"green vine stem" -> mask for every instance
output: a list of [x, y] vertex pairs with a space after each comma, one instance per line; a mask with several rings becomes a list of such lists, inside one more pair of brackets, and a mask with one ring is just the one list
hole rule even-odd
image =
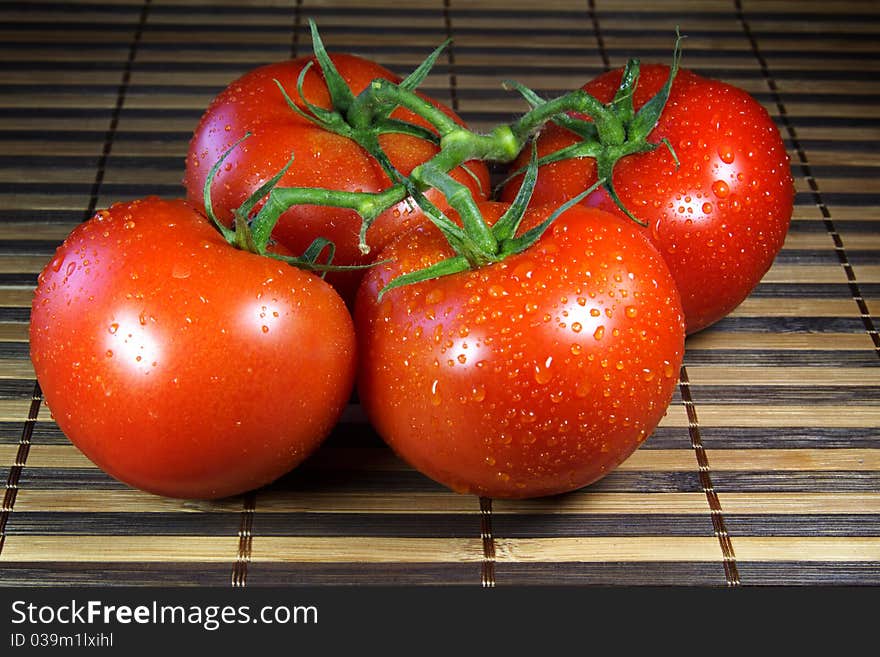
[[[315, 57], [325, 79], [333, 106], [332, 110], [315, 106], [302, 95], [306, 66], [299, 76], [296, 87], [303, 105], [296, 104], [279, 81], [275, 82], [292, 110], [328, 130], [352, 139], [374, 157], [393, 182], [384, 191], [372, 193], [313, 188], [278, 187], [278, 183], [293, 161], [260, 188], [235, 212], [236, 230], [231, 231], [214, 218], [210, 205], [210, 175], [205, 188], [205, 203], [208, 214], [231, 244], [265, 255], [275, 225], [283, 213], [294, 205], [322, 205], [354, 210], [362, 219], [359, 241], [360, 250], [367, 254], [366, 232], [379, 215], [409, 197], [417, 203], [445, 235], [457, 254], [454, 263], [443, 265], [438, 269], [481, 266], [520, 251], [539, 238], [543, 229], [515, 238], [508, 226], [519, 225], [540, 165], [573, 157], [594, 157], [600, 183], [629, 217], [644, 225], [623, 206], [612, 186], [613, 167], [621, 158], [664, 145], [671, 150], [669, 142], [653, 143], [646, 141], [667, 101], [679, 65], [681, 36], [677, 33], [672, 66], [666, 85], [636, 113], [631, 99], [639, 76], [638, 60], [627, 62], [620, 88], [611, 103], [603, 104], [580, 88], [548, 102], [523, 85], [507, 83], [529, 102], [532, 109], [510, 124], [501, 124], [486, 134], [472, 132], [415, 92], [446, 44], [439, 47], [400, 84], [377, 78], [358, 95], [354, 95], [326, 52], [315, 24], [310, 21]], [[526, 173], [527, 194], [516, 202], [518, 216], [502, 223], [504, 235], [487, 225], [468, 189], [448, 173], [474, 159], [506, 163], [513, 161], [533, 136], [552, 120], [582, 137], [579, 143], [537, 160], [534, 150], [528, 168], [514, 173]], [[439, 142], [440, 152], [405, 176], [396, 171], [380, 144], [378, 136], [392, 131]], [[321, 239], [300, 258], [284, 257], [294, 265], [303, 259], [306, 267], [321, 271], [345, 268], [317, 262], [317, 254], [333, 247]], [[423, 196], [432, 187], [440, 191], [462, 219], [460, 228]], [[427, 122], [435, 131], [389, 117], [396, 108], [404, 108]], [[265, 198], [262, 208], [251, 218], [255, 206]], [[211, 172], [215, 174], [227, 151]]]

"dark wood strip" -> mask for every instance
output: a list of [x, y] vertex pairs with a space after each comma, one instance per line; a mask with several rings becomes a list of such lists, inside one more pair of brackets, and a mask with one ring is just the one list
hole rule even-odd
[[742, 405], [765, 404], [788, 404], [794, 406], [815, 403], [835, 403], [842, 407], [863, 405], [867, 403], [876, 403], [880, 396], [880, 387], [872, 386], [820, 386], [814, 385], [794, 386], [762, 386], [750, 384], [736, 386], [692, 385], [691, 390], [704, 403]]
[[[719, 427], [703, 427], [701, 432], [704, 445], [708, 450], [734, 448], [739, 449], [784, 448], [824, 448], [831, 449], [854, 448], [867, 448], [876, 449], [880, 448], [880, 433], [874, 428], [815, 428], [811, 427], [782, 429], [771, 427], [755, 428]], [[652, 438], [646, 446], [655, 440]]]
[[229, 569], [227, 564], [201, 563], [146, 562], [110, 563], [55, 562], [41, 563], [4, 561], [2, 568], [2, 586], [40, 587], [49, 584], [53, 586], [181, 586], [186, 585], [209, 586], [221, 586], [228, 583]]
[[593, 537], [598, 536], [713, 536], [714, 529], [708, 513], [704, 515], [686, 514], [627, 514], [624, 520], [619, 514], [544, 514], [496, 513], [493, 518], [493, 525], [498, 535], [511, 538]]
[[871, 350], [836, 351], [804, 350], [778, 351], [763, 349], [742, 350], [738, 349], [693, 349], [685, 353], [685, 365], [748, 365], [798, 367], [877, 367], [877, 355]]
[[22, 478], [32, 442], [33, 431], [39, 412], [42, 400], [42, 394], [38, 381], [33, 381], [32, 398], [27, 418], [22, 427], [15, 460], [7, 472], [5, 491], [2, 506], [0, 510], [0, 557], [2, 554], [7, 535], [7, 526], [14, 507], [19, 489], [22, 485]]
[[715, 562], [673, 562], [657, 561], [653, 562], [610, 562], [522, 563], [500, 562], [496, 567], [499, 580], [503, 585], [520, 586], [563, 586], [567, 585], [586, 586], [723, 586], [727, 581]]
[[740, 573], [744, 585], [792, 586], [797, 585], [822, 585], [843, 586], [850, 585], [863, 586], [880, 585], [880, 562], [803, 562], [793, 561], [753, 562], [739, 562]]
[[725, 518], [729, 530], [733, 536], [822, 536], [865, 537], [880, 536], [880, 516], [867, 514], [841, 515], [796, 514], [788, 515], [744, 515], [726, 513]]
[[797, 493], [820, 492], [872, 492], [880, 490], [880, 472], [862, 471], [784, 471], [750, 472], [714, 471], [713, 476], [715, 490], [720, 493], [734, 492], [738, 493], [761, 492], [793, 492]]
[[205, 513], [189, 512], [104, 512], [99, 509], [89, 512], [33, 511], [15, 511], [8, 524], [16, 536], [61, 535], [142, 536], [167, 535], [188, 536], [228, 536], [240, 530], [241, 514], [218, 512]]
[[[810, 189], [810, 195], [813, 202], [820, 211], [827, 231], [833, 242], [835, 252], [846, 275], [852, 296], [857, 305], [865, 330], [873, 342], [877, 356], [880, 357], [880, 335], [868, 308], [842, 239], [837, 229], [828, 204], [835, 202], [830, 196], [823, 194], [816, 179], [804, 148], [800, 144], [795, 124], [790, 118], [785, 102], [767, 62], [759, 47], [756, 35], [752, 32], [751, 25], [745, 14], [741, 0], [734, 1], [738, 19], [748, 39], [763, 76], [772, 95], [786, 132], [795, 148], [798, 163]], [[875, 200], [872, 205], [880, 204]]]
[[725, 524], [722, 508], [713, 484], [713, 479], [707, 454], [703, 446], [696, 406], [692, 397], [686, 368], [683, 364], [680, 371], [679, 389], [687, 412], [689, 433], [698, 464], [700, 484], [706, 495], [710, 510], [713, 528], [721, 547], [724, 571], [728, 586], [739, 586], [740, 580], [737, 571], [736, 557], [730, 537]]

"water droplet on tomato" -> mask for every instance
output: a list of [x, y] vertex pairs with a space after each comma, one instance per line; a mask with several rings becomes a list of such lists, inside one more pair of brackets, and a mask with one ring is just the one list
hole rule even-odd
[[130, 220], [125, 222], [123, 226], [124, 226], [125, 229], [131, 229], [135, 228], [136, 225], [134, 221]]
[[75, 271], [78, 265], [74, 262], [70, 262], [67, 267], [65, 271], [66, 271], [66, 275], [68, 276], [72, 275]]
[[172, 276], [176, 279], [185, 279], [189, 277], [191, 272], [189, 266], [185, 264], [181, 263], [176, 263], [173, 267], [172, 272]]
[[718, 154], [720, 158], [724, 163], [729, 164], [733, 163], [735, 159], [735, 153], [732, 147], [728, 146], [723, 146], [718, 148]]
[[105, 355], [106, 355], [107, 358], [111, 358], [114, 356], [114, 352], [111, 350], [107, 350]]
[[631, 319], [636, 317], [638, 313], [638, 311], [636, 307], [632, 306], [627, 306], [625, 309], [625, 313], [627, 317]]
[[472, 388], [471, 393], [471, 399], [476, 402], [482, 402], [485, 398], [486, 394], [486, 390], [484, 386], [477, 386]]
[[432, 383], [431, 390], [431, 401], [432, 405], [436, 406], [440, 405], [442, 401], [442, 397], [440, 393], [439, 386], [439, 380], [435, 379]]
[[581, 323], [577, 322], [573, 322], [571, 326], [571, 330], [576, 333], [580, 333], [583, 327]]
[[707, 215], [712, 213], [713, 209], [713, 205], [709, 202], [705, 202], [702, 206], [702, 212]]
[[268, 333], [269, 331], [269, 327], [265, 325], [263, 325], [262, 324], [261, 329], [263, 333]]
[[578, 343], [573, 343], [571, 346], [570, 350], [572, 354], [576, 356], [581, 354], [583, 350], [582, 346]]
[[605, 333], [605, 329], [604, 325], [600, 325], [594, 330], [593, 336], [597, 341], [603, 339]]
[[111, 334], [116, 334], [116, 331], [117, 333], [119, 327], [118, 323], [113, 323], [109, 326], [108, 331]]
[[712, 189], [715, 195], [719, 198], [726, 198], [729, 194], [730, 190], [728, 185], [725, 181], [721, 180], [716, 180], [712, 185]]

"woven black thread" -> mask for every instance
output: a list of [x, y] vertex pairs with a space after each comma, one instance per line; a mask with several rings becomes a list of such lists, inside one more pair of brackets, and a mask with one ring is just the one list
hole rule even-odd
[[121, 113], [130, 84], [133, 65], [135, 60], [149, 13], [151, 0], [144, 0], [124, 67], [121, 81], [117, 89], [116, 99], [109, 126], [105, 134], [102, 152], [98, 162], [96, 173], [91, 189], [89, 203], [83, 217], [83, 221], [87, 220], [92, 217], [96, 209], [99, 195], [105, 176], [106, 166], [110, 156], [117, 131]]

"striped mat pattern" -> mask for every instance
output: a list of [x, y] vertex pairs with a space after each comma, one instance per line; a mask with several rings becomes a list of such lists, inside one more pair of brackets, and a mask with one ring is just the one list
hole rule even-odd
[[[7, 0], [0, 5], [0, 483], [6, 483], [0, 518], [0, 585], [68, 584], [277, 585], [322, 584], [452, 584], [477, 586], [551, 584], [657, 585], [880, 584], [880, 345], [875, 314], [880, 306], [880, 81], [880, 5], [873, 1], [641, 0], [361, 0], [75, 0], [70, 2]], [[425, 84], [428, 92], [452, 105], [476, 128], [485, 129], [522, 111], [522, 100], [500, 88], [502, 79], [514, 78], [547, 95], [562, 93], [630, 57], [668, 62], [676, 24], [686, 36], [684, 66], [745, 88], [769, 109], [787, 142], [798, 192], [793, 223], [783, 252], [751, 297], [727, 319], [689, 339], [678, 394], [658, 431], [623, 467], [593, 486], [559, 498], [514, 502], [455, 495], [410, 469], [383, 446], [353, 402], [325, 447], [302, 467], [271, 486], [246, 496], [209, 503], [169, 500], [141, 493], [108, 478], [70, 445], [43, 406], [28, 355], [27, 324], [35, 276], [67, 233], [100, 207], [144, 195], [178, 196], [188, 138], [205, 106], [220, 89], [249, 68], [309, 51], [307, 18], [316, 18], [330, 49], [354, 51], [403, 73], [448, 36], [455, 40]]]

